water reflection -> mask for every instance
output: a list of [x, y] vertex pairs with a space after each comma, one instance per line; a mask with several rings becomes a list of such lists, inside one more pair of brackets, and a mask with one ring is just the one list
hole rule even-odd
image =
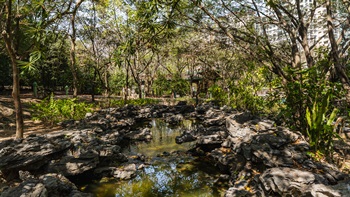
[[159, 119], [154, 119], [150, 122], [153, 139], [147, 143], [145, 142], [137, 142], [134, 144], [127, 147], [124, 151], [124, 153], [129, 153], [133, 154], [140, 153], [150, 157], [153, 157], [163, 153], [164, 152], [170, 152], [179, 150], [180, 151], [185, 151], [193, 147], [193, 143], [187, 143], [180, 145], [175, 143], [175, 137], [181, 134], [185, 130], [191, 130], [194, 125], [191, 120], [184, 120], [180, 126], [172, 128], [168, 126], [168, 124], [163, 121]]
[[141, 153], [149, 157], [150, 162], [134, 179], [127, 181], [118, 181], [103, 183], [92, 184], [86, 187], [84, 191], [93, 193], [98, 197], [132, 197], [136, 196], [145, 197], [165, 197], [163, 196], [199, 197], [220, 196], [220, 189], [214, 183], [219, 174], [214, 167], [199, 158], [195, 158], [182, 152], [165, 157], [157, 157], [156, 155], [166, 152], [170, 152], [178, 150], [187, 150], [193, 146], [190, 144], [185, 144], [179, 145], [175, 143], [175, 136], [179, 135], [183, 129], [191, 129], [192, 125], [192, 121], [184, 121], [183, 125], [177, 128], [169, 128], [165, 122], [160, 120], [155, 120], [151, 121], [153, 137], [152, 142], [146, 143], [137, 143], [128, 147], [125, 151], [126, 154], [132, 154]]

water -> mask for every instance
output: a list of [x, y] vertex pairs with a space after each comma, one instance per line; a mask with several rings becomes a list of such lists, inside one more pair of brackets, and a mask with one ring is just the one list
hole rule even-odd
[[[151, 120], [153, 137], [152, 141], [148, 143], [142, 142], [136, 143], [129, 146], [124, 150], [124, 154], [131, 155], [141, 153], [148, 157], [147, 162], [148, 164], [134, 179], [126, 181], [113, 181], [102, 183], [95, 183], [87, 186], [84, 191], [93, 193], [99, 197], [125, 197], [138, 196], [142, 197], [169, 196], [188, 196], [199, 197], [220, 196], [224, 188], [215, 184], [215, 181], [220, 174], [212, 165], [205, 161], [205, 158], [195, 158], [184, 152], [193, 147], [193, 144], [187, 143], [181, 145], [175, 144], [175, 136], [180, 135], [183, 129], [190, 129], [193, 125], [191, 121], [185, 120], [181, 126], [174, 128], [169, 128], [167, 124], [161, 120]], [[169, 153], [174, 152], [169, 156], [160, 156], [165, 152]]]

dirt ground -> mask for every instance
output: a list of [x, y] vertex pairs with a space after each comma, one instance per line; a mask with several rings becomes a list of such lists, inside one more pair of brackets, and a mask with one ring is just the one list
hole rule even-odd
[[[14, 106], [13, 99], [10, 93], [4, 93], [0, 95], [0, 141], [12, 138], [15, 136], [16, 127]], [[43, 134], [55, 131], [62, 129], [58, 126], [52, 126], [46, 125], [40, 121], [33, 121], [31, 115], [31, 104], [40, 102], [40, 100], [33, 97], [31, 93], [25, 93], [21, 95], [21, 99], [23, 111], [24, 119], [25, 131], [24, 136], [27, 136], [32, 133]]]

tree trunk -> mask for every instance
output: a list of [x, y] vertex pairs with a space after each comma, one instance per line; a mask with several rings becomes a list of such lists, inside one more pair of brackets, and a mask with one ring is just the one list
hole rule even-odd
[[77, 12], [77, 11], [81, 4], [84, 0], [79, 0], [81, 1], [78, 1], [72, 12], [71, 23], [72, 30], [71, 41], [70, 60], [70, 68], [72, 73], [73, 79], [73, 97], [77, 97], [78, 93], [78, 80], [76, 67], [75, 46], [76, 34], [75, 23], [75, 19]]
[[346, 92], [346, 100], [349, 105], [350, 102], [350, 82], [348, 77], [346, 73], [345, 67], [342, 64], [341, 58], [339, 54], [338, 47], [338, 45], [335, 38], [334, 30], [334, 26], [332, 16], [333, 18], [332, 9], [332, 2], [331, 0], [327, 0], [326, 4], [327, 14], [327, 21], [328, 33], [331, 46], [331, 48], [330, 59], [331, 57], [335, 68], [335, 72], [339, 78], [342, 84], [344, 89]]
[[128, 93], [129, 85], [129, 68], [130, 64], [129, 66], [129, 61], [126, 61], [127, 65], [126, 66], [126, 80], [125, 78], [126, 82], [125, 91], [124, 100], [124, 104], [126, 104], [128, 99], [128, 95], [129, 91]]
[[92, 85], [91, 90], [92, 88], [91, 94], [92, 102], [95, 102], [95, 85], [96, 77], [97, 73], [95, 69], [94, 73], [93, 82], [92, 80]]
[[138, 85], [139, 93], [139, 99], [142, 99], [142, 86], [140, 80], [139, 81]]
[[[70, 68], [72, 73], [73, 79], [73, 97], [77, 97], [78, 93], [78, 80], [76, 68], [75, 51], [75, 34], [73, 37], [73, 34], [71, 38], [71, 42], [70, 59]], [[74, 26], [73, 23], [72, 26]]]
[[13, 87], [12, 96], [14, 100], [14, 103], [16, 115], [16, 139], [18, 139], [23, 138], [24, 128], [23, 114], [20, 97], [19, 72], [17, 62], [15, 48], [14, 50], [12, 43], [11, 28], [12, 12], [11, 14], [12, 8], [12, 1], [8, 0], [6, 8], [7, 8], [7, 15], [6, 28], [7, 29], [2, 32], [3, 39], [4, 39], [7, 51], [11, 59], [12, 68], [13, 76]]

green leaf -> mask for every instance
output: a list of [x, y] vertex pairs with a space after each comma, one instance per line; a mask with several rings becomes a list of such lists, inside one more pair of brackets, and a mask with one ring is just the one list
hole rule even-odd
[[307, 108], [306, 111], [306, 116], [307, 122], [310, 128], [312, 127], [312, 123], [311, 116], [309, 108]]

